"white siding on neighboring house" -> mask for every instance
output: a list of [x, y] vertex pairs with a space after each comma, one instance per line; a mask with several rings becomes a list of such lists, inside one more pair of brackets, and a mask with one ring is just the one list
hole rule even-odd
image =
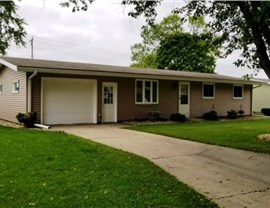
[[26, 73], [24, 72], [16, 72], [6, 67], [3, 67], [0, 71], [0, 82], [2, 86], [2, 91], [0, 94], [0, 119], [9, 120], [7, 121], [17, 122], [16, 115], [19, 112], [26, 112], [26, 101], [27, 97], [26, 90]]
[[270, 108], [270, 83], [264, 83], [259, 87], [255, 87], [253, 90], [253, 112], [261, 112], [261, 109], [264, 108]]

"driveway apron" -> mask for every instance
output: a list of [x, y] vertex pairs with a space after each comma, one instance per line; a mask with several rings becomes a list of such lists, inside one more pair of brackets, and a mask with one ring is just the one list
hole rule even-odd
[[53, 127], [52, 130], [59, 130], [82, 137], [116, 148], [142, 156], [148, 159], [174, 176], [180, 181], [185, 183], [215, 202], [221, 207], [239, 207], [266, 208], [270, 207], [270, 156], [268, 155], [205, 144], [163, 136], [123, 129], [123, 125], [115, 124], [111, 125], [106, 124], [102, 125], [92, 125], [58, 126]]

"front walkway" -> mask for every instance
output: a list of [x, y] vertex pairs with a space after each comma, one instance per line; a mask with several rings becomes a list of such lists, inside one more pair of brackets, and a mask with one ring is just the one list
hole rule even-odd
[[181, 181], [187, 184], [214, 201], [222, 207], [254, 207], [266, 208], [270, 207], [270, 156], [268, 155], [210, 145], [146, 133], [138, 132], [120, 128], [124, 125], [115, 124], [113, 125], [93, 125], [63, 126], [53, 127], [52, 130], [60, 130], [126, 151], [145, 157], [176, 177]]

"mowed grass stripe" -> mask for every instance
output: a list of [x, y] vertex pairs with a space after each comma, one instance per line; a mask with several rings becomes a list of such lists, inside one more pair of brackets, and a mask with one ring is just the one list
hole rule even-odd
[[229, 147], [257, 152], [266, 153], [270, 154], [270, 141], [266, 141], [258, 140], [257, 136], [261, 134], [270, 134], [270, 119], [262, 119], [260, 120], [246, 120], [224, 121], [212, 121], [174, 124], [160, 125], [143, 125], [132, 127], [130, 129], [152, 133], [173, 137], [177, 138], [190, 140], [205, 143]]

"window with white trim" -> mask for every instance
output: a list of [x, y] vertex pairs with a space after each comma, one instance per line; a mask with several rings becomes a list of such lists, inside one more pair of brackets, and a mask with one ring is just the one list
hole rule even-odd
[[2, 94], [3, 88], [3, 84], [1, 82], [0, 84], [0, 94]]
[[233, 85], [233, 99], [243, 99], [243, 85]]
[[14, 82], [13, 81], [12, 88], [12, 93], [14, 94], [18, 94], [20, 90], [20, 81], [19, 80]]
[[211, 83], [203, 83], [202, 88], [202, 98], [205, 99], [215, 99], [215, 84]]
[[136, 95], [135, 100], [136, 104], [158, 104], [158, 81], [154, 80], [136, 80]]

